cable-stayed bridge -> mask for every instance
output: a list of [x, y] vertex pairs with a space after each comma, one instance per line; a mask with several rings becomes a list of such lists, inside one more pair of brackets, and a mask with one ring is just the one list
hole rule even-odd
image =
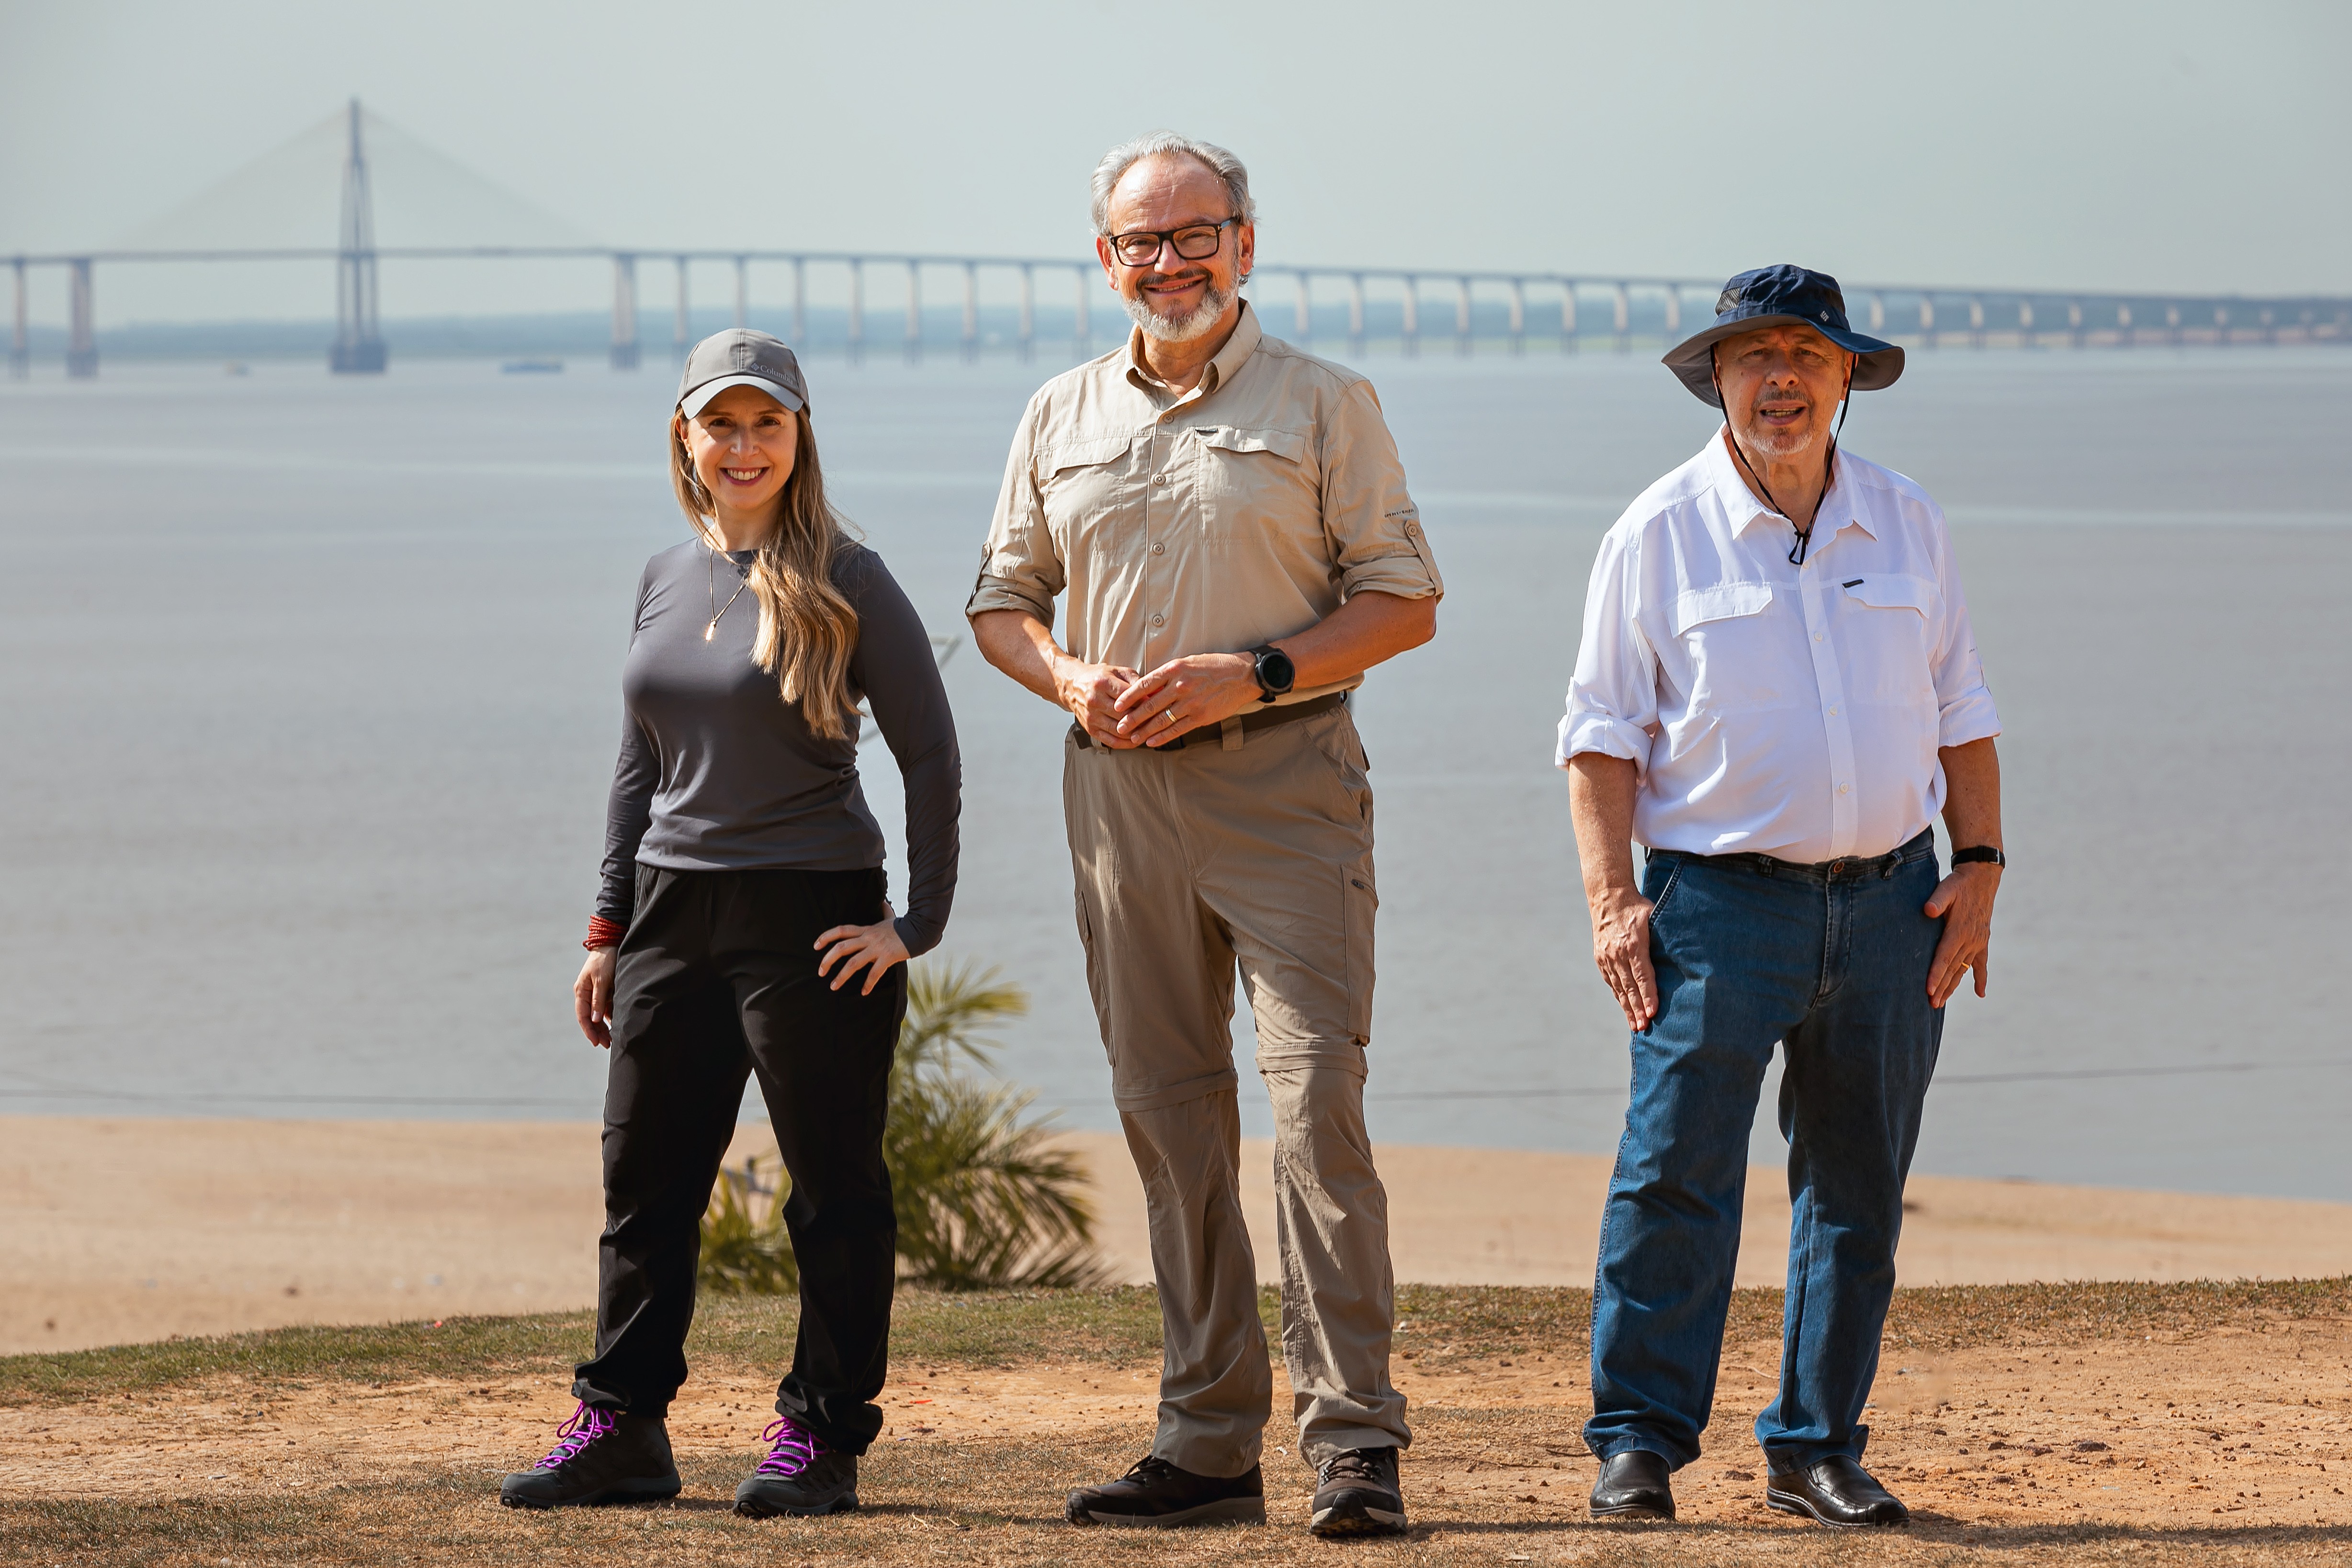
[[[97, 267], [315, 260], [334, 267], [338, 328], [328, 357], [336, 372], [381, 373], [388, 361], [380, 323], [380, 261], [609, 258], [613, 279], [611, 364], [626, 371], [640, 364], [639, 267], [667, 262], [676, 271], [672, 350], [682, 353], [688, 336], [689, 268], [731, 267], [735, 323], [749, 319], [752, 265], [789, 267], [792, 341], [807, 341], [811, 268], [839, 268], [847, 289], [846, 347], [854, 359], [869, 348], [868, 269], [898, 272], [905, 287], [904, 350], [918, 357], [927, 345], [923, 289], [927, 277], [961, 282], [962, 310], [954, 347], [968, 358], [979, 353], [982, 275], [1007, 273], [1018, 279], [1017, 348], [1027, 358], [1039, 341], [1039, 276], [1072, 282], [1071, 347], [1081, 358], [1091, 351], [1091, 302], [1101, 283], [1093, 255], [1028, 257], [763, 247], [712, 248], [615, 246], [583, 232], [363, 110], [357, 100], [110, 246], [5, 256], [15, 281], [10, 372], [29, 375], [28, 272], [56, 267], [68, 273], [67, 373], [96, 375], [95, 287]], [[1318, 292], [1344, 300], [1349, 349], [1361, 353], [1375, 329], [1410, 355], [1433, 337], [1472, 352], [1477, 319], [1502, 305], [1502, 340], [1517, 353], [1533, 342], [1572, 352], [1590, 344], [1630, 348], [1636, 311], [1670, 339], [1681, 333], [1686, 302], [1710, 308], [1719, 279], [1571, 275], [1553, 270], [1405, 268], [1261, 261], [1249, 288], [1260, 309], [1279, 321], [1279, 277], [1291, 284], [1291, 337], [1313, 341]], [[2037, 291], [1921, 285], [1848, 286], [1848, 308], [1857, 326], [1912, 345], [2093, 345], [2352, 341], [2352, 297], [2249, 297]]]

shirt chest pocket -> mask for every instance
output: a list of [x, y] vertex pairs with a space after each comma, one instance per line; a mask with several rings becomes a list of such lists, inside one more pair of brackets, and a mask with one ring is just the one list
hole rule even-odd
[[1309, 532], [1319, 532], [1320, 517], [1314, 480], [1307, 460], [1310, 442], [1305, 432], [1283, 429], [1207, 426], [1191, 429], [1192, 488], [1203, 535], [1213, 542], [1261, 537], [1269, 529], [1294, 528], [1304, 517]]
[[1668, 622], [1687, 663], [1693, 707], [1769, 706], [1787, 701], [1788, 655], [1776, 645], [1777, 617], [1769, 613], [1775, 595], [1771, 584], [1758, 582], [1732, 582], [1687, 591], [1675, 597]]
[[1844, 602], [1840, 632], [1846, 657], [1844, 677], [1854, 700], [1885, 703], [1934, 703], [1931, 653], [1933, 628], [1938, 617], [1938, 591], [1932, 580], [1907, 574], [1880, 572], [1841, 583]]
[[1121, 437], [1069, 439], [1039, 448], [1034, 459], [1034, 476], [1049, 523], [1058, 528], [1097, 521], [1129, 498], [1132, 489], [1129, 470], [1130, 440]]

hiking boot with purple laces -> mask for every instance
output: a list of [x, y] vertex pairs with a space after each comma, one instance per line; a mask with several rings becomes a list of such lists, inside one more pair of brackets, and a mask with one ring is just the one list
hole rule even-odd
[[541, 1509], [606, 1502], [661, 1500], [677, 1496], [682, 1488], [662, 1417], [636, 1416], [591, 1407], [583, 1402], [560, 1429], [556, 1446], [530, 1470], [509, 1474], [501, 1484], [500, 1501], [504, 1506]]
[[734, 1512], [748, 1517], [825, 1515], [856, 1509], [856, 1457], [833, 1449], [789, 1416], [781, 1416], [762, 1432], [762, 1440], [772, 1444], [769, 1454], [736, 1490]]

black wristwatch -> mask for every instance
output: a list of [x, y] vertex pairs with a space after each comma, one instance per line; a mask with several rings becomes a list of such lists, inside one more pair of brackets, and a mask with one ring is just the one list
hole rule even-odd
[[1255, 678], [1261, 689], [1261, 703], [1272, 703], [1293, 689], [1296, 679], [1296, 667], [1289, 655], [1271, 644], [1265, 644], [1250, 650]]
[[2006, 867], [2006, 859], [2003, 851], [1993, 846], [1975, 846], [1956, 850], [1951, 856], [1951, 864], [1956, 867], [1965, 863], [1988, 862], [2000, 867]]

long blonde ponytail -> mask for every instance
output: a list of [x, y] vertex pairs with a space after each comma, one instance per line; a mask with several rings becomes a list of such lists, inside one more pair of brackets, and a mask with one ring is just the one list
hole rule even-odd
[[[749, 580], [760, 607], [754, 657], [761, 667], [777, 676], [782, 701], [798, 704], [809, 729], [824, 739], [845, 739], [850, 704], [846, 671], [860, 632], [856, 610], [831, 580], [835, 554], [853, 538], [847, 525], [827, 504], [811, 423], [805, 409], [794, 412], [798, 443], [792, 473], [778, 506], [777, 526], [759, 549]], [[712, 525], [716, 504], [696, 473], [677, 420], [672, 421], [673, 488], [692, 526], [710, 549], [724, 549]]]

